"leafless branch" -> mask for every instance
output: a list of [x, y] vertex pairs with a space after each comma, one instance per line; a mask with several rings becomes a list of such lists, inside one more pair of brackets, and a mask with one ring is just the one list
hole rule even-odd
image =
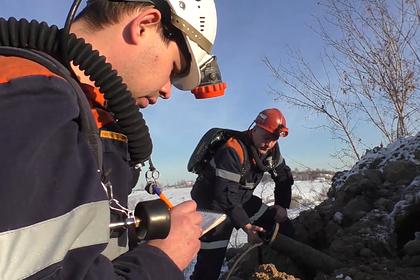
[[332, 138], [344, 144], [335, 155], [341, 159], [352, 158], [356, 159], [360, 158], [361, 149], [367, 147], [358, 131], [359, 122], [373, 128], [385, 144], [415, 133], [420, 122], [419, 79], [420, 69], [419, 44], [420, 10], [419, 0], [324, 0], [319, 4], [325, 8], [325, 16], [317, 18], [318, 28], [314, 30], [326, 44], [326, 50], [319, 62], [323, 71], [317, 72], [298, 51], [291, 51], [291, 63], [274, 66], [272, 59], [265, 57], [264, 62], [276, 81], [280, 82], [281, 87], [272, 87], [270, 92], [294, 106], [324, 116], [327, 121], [325, 127], [331, 134]]

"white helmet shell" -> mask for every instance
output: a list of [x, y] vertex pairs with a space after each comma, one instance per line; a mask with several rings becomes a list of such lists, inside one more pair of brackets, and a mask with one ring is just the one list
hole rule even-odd
[[182, 90], [191, 90], [200, 84], [201, 78], [201, 73], [200, 69], [204, 67], [212, 58], [211, 49], [215, 40], [217, 28], [217, 15], [214, 0], [166, 0], [170, 5], [172, 9], [172, 22], [177, 28], [181, 30], [184, 37], [191, 56], [191, 64], [189, 73], [182, 77], [176, 78], [172, 81], [175, 86]]

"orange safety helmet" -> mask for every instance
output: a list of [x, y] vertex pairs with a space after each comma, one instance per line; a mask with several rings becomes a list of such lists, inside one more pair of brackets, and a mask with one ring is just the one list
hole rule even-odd
[[286, 126], [286, 120], [282, 113], [278, 109], [274, 108], [269, 108], [271, 109], [266, 109], [259, 113], [255, 121], [256, 126], [258, 126], [262, 128], [272, 134], [278, 137], [286, 137], [288, 134], [288, 129]]

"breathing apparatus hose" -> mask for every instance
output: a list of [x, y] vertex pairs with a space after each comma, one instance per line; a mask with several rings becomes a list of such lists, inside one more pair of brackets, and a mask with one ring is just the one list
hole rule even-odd
[[40, 23], [34, 20], [28, 22], [25, 18], [18, 21], [13, 17], [6, 20], [0, 17], [0, 46], [32, 49], [46, 53], [60, 60], [65, 66], [69, 66], [71, 62], [75, 65], [89, 77], [104, 95], [107, 108], [111, 111], [123, 133], [128, 137], [128, 148], [132, 166], [143, 163], [149, 159], [152, 151], [152, 142], [150, 137], [149, 130], [126, 84], [123, 83], [122, 79], [113, 68], [111, 64], [106, 62], [106, 58], [100, 54], [81, 38], [77, 38], [74, 34], [70, 34], [54, 25], [49, 26], [44, 22]]
[[233, 274], [236, 270], [240, 262], [248, 253], [254, 249], [259, 247], [263, 245], [264, 243], [262, 242], [258, 242], [260, 243], [256, 243], [250, 246], [242, 253], [237, 258], [229, 271], [225, 279], [225, 280], [229, 280]]
[[250, 246], [243, 252], [238, 256], [230, 269], [225, 279], [225, 280], [229, 280], [233, 274], [236, 270], [242, 259], [253, 250], [253, 249], [258, 248], [263, 245], [271, 245], [274, 241], [279, 233], [280, 227], [279, 223], [275, 223], [273, 229], [269, 233], [264, 235], [263, 240], [262, 242], [255, 243]]
[[[261, 171], [266, 172], [272, 172], [277, 165], [275, 164], [271, 166], [265, 165], [261, 159], [256, 147], [254, 146], [256, 145], [250, 145], [250, 150], [253, 158], [254, 158], [256, 165]], [[278, 143], [274, 148], [274, 149], [278, 149]]]

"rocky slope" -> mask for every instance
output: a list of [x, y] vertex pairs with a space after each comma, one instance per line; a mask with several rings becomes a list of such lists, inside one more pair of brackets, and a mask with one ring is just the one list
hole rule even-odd
[[326, 200], [313, 209], [301, 213], [293, 222], [296, 232], [296, 240], [308, 245], [330, 256], [340, 264], [340, 268], [330, 271], [319, 266], [315, 268], [310, 264], [315, 261], [310, 255], [292, 259], [269, 246], [262, 246], [250, 252], [241, 263], [240, 267], [231, 279], [284, 279], [262, 273], [256, 278], [255, 269], [260, 263], [273, 264], [277, 270], [303, 279], [328, 280], [336, 279], [355, 280], [386, 280], [390, 279], [413, 280], [420, 279], [420, 132], [415, 136], [402, 139], [383, 148], [377, 148], [367, 151], [363, 158], [349, 170], [337, 173], [334, 177]]

